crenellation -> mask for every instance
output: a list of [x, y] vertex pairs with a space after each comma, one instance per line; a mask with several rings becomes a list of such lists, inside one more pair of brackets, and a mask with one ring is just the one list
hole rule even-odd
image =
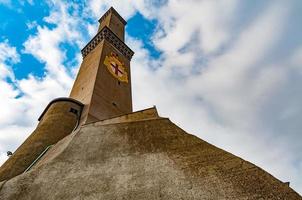
[[84, 59], [97, 45], [98, 44], [104, 39], [111, 43], [114, 47], [118, 50], [126, 57], [130, 60], [134, 54], [134, 52], [123, 42], [107, 27], [105, 26], [82, 50], [82, 55]]

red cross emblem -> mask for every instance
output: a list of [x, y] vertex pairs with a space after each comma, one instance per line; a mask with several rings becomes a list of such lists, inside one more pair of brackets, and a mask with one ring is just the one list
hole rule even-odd
[[117, 76], [122, 76], [123, 75], [123, 71], [120, 70], [118, 65], [113, 61], [111, 61], [110, 64], [114, 72]]
[[104, 64], [107, 68], [111, 75], [119, 80], [119, 81], [128, 83], [128, 76], [125, 65], [124, 64], [119, 58], [117, 54], [115, 53], [111, 53], [111, 54], [105, 57]]

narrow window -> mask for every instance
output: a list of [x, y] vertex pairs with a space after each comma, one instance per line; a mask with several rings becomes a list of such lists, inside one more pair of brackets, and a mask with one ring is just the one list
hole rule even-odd
[[70, 108], [70, 111], [68, 112], [74, 113], [72, 114], [78, 115], [78, 110], [74, 108]]

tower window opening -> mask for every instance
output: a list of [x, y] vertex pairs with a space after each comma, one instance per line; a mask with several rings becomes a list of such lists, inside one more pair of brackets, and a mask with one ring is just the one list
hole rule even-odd
[[118, 81], [118, 85], [120, 85], [120, 81]]
[[116, 107], [117, 107], [117, 104], [114, 102], [112, 102], [112, 105]]
[[72, 114], [78, 115], [78, 110], [74, 108], [70, 108], [70, 111], [68, 112], [74, 113]]

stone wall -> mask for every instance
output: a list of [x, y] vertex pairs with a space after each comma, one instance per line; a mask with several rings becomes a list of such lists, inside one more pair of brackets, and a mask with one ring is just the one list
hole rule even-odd
[[[0, 181], [12, 178], [24, 172], [38, 157], [48, 146], [56, 143], [67, 135], [70, 134], [77, 125], [82, 108], [80, 102], [69, 101], [71, 100], [67, 98], [56, 100], [51, 103], [44, 112], [37, 127], [34, 131], [23, 143], [4, 164], [0, 167]], [[77, 110], [77, 114], [71, 112], [71, 108]]]
[[6, 182], [0, 192], [0, 199], [106, 199], [120, 200], [125, 199], [149, 199], [233, 199], [288, 199], [298, 200], [302, 198], [288, 186], [258, 167], [185, 132], [167, 119], [161, 118], [142, 120], [123, 123], [107, 124], [93, 123], [83, 126], [78, 130], [65, 138], [52, 148], [45, 156], [44, 161], [30, 171]]

